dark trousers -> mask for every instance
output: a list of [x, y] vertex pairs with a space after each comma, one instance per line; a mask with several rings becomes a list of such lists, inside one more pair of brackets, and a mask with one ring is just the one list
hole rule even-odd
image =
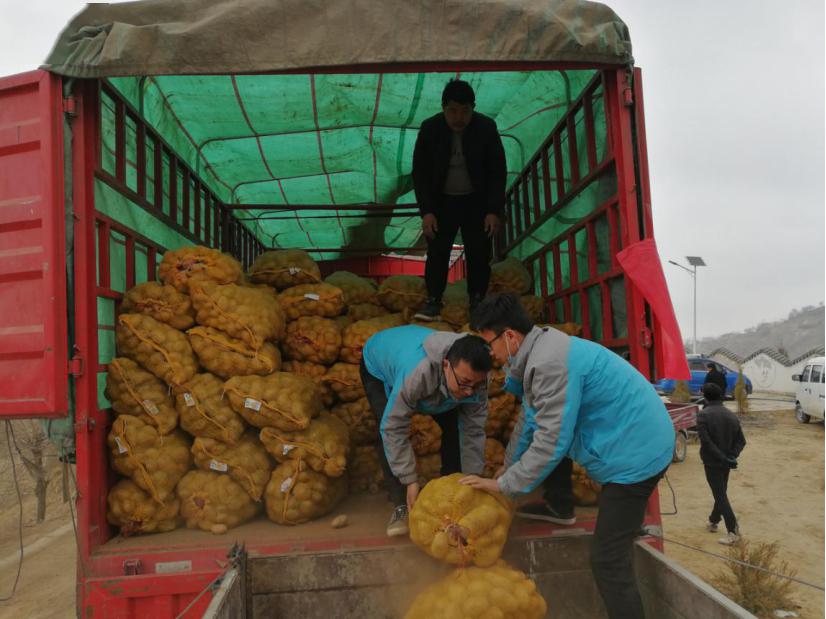
[[705, 466], [705, 473], [708, 484], [712, 492], [714, 500], [714, 504], [713, 509], [709, 517], [711, 523], [718, 524], [724, 518], [727, 531], [732, 533], [737, 531], [737, 521], [727, 495], [727, 488], [729, 477], [730, 469], [728, 468]]
[[[449, 411], [433, 415], [442, 432], [440, 453], [441, 457], [441, 464], [440, 475], [444, 476], [461, 471], [461, 463], [457, 408]], [[379, 428], [387, 404], [384, 383], [370, 374], [362, 360], [360, 366], [360, 373], [368, 401], [377, 421]], [[389, 499], [394, 506], [406, 504], [406, 488], [393, 473], [387, 460], [383, 444], [377, 446], [379, 459], [383, 469]]]
[[486, 214], [481, 204], [481, 200], [472, 194], [465, 196], [442, 196], [441, 204], [434, 213], [437, 219], [438, 230], [433, 239], [427, 239], [428, 248], [425, 269], [425, 278], [429, 297], [441, 300], [447, 281], [451, 251], [457, 232], [461, 230], [467, 266], [467, 287], [471, 299], [484, 297], [487, 291], [490, 275], [490, 240], [484, 231], [484, 221]]
[[[633, 568], [633, 545], [641, 530], [648, 500], [661, 477], [665, 474], [665, 470], [651, 478], [634, 484], [618, 484], [610, 483], [603, 485], [599, 499], [597, 520], [590, 550], [590, 562], [593, 575], [610, 619], [644, 619], [644, 612]], [[571, 460], [566, 457], [543, 483], [544, 497], [552, 507], [560, 511], [573, 504], [573, 496], [571, 492]]]

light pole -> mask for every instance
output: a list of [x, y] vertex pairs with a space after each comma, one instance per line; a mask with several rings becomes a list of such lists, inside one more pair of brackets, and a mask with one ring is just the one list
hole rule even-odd
[[686, 256], [687, 261], [693, 268], [693, 270], [686, 267], [672, 260], [667, 262], [682, 269], [690, 274], [693, 279], [693, 353], [697, 355], [697, 266], [707, 266], [701, 257], [697, 256]]

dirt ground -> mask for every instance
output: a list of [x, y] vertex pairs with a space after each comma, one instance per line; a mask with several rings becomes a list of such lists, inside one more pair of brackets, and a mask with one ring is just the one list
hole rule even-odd
[[[824, 427], [822, 423], [797, 424], [791, 411], [765, 410], [778, 407], [776, 403], [764, 403], [743, 425], [748, 444], [740, 459], [740, 467], [731, 475], [729, 495], [740, 522], [743, 535], [750, 540], [780, 543], [782, 557], [797, 569], [799, 578], [824, 585]], [[17, 592], [11, 601], [0, 602], [0, 619], [66, 619], [74, 617], [75, 545], [68, 505], [62, 502], [59, 462], [52, 465], [47, 521], [39, 525], [34, 525], [35, 503], [27, 473], [17, 469], [25, 492], [24, 541], [27, 551]], [[668, 476], [676, 494], [678, 514], [663, 516], [664, 537], [724, 555], [726, 549], [715, 541], [722, 535], [705, 532], [704, 525], [712, 504], [695, 441], [689, 445], [687, 461], [671, 466]], [[4, 470], [0, 485], [0, 596], [7, 596], [14, 581], [17, 565], [17, 515], [16, 498], [8, 469], [2, 467], [9, 462], [4, 440], [0, 440], [0, 470]], [[725, 567], [722, 561], [666, 542], [666, 553], [714, 586], [716, 574]], [[795, 584], [793, 594], [800, 617], [812, 619], [824, 616], [823, 593]], [[671, 491], [663, 481], [660, 488], [662, 512], [673, 511]]]

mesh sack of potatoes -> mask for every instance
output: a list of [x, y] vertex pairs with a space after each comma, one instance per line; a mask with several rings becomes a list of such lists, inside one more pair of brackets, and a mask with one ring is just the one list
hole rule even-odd
[[486, 438], [485, 445], [485, 462], [483, 476], [489, 478], [493, 478], [497, 470], [504, 464], [505, 452], [505, 448], [503, 444], [497, 440], [492, 438]]
[[107, 519], [110, 524], [119, 527], [122, 536], [169, 531], [175, 529], [179, 523], [179, 514], [180, 502], [174, 495], [169, 497], [162, 503], [158, 503], [146, 492], [129, 479], [121, 479], [110, 490], [107, 497]]
[[493, 294], [507, 292], [512, 292], [521, 295], [527, 294], [531, 287], [532, 282], [530, 274], [524, 265], [517, 259], [513, 257], [508, 257], [503, 260], [492, 265], [489, 285], [488, 290], [488, 294]]
[[457, 473], [429, 481], [421, 491], [409, 515], [410, 536], [412, 541], [432, 557], [450, 563], [464, 566], [472, 564], [482, 567], [493, 565], [499, 558], [506, 540], [512, 517], [512, 505], [508, 499], [500, 495], [495, 495], [460, 484], [464, 474]]
[[270, 427], [261, 429], [260, 441], [266, 449], [277, 461], [282, 463], [288, 460], [303, 460], [314, 470], [330, 477], [337, 477], [343, 475], [347, 467], [347, 461], [350, 451], [350, 440], [348, 427], [341, 419], [334, 415], [324, 412], [311, 421], [308, 429], [292, 432], [287, 432]]
[[258, 283], [265, 283], [280, 290], [303, 284], [321, 283], [320, 268], [307, 252], [299, 249], [288, 249], [265, 252], [258, 256], [250, 268], [249, 276], [252, 281]]
[[381, 448], [375, 445], [361, 445], [353, 447], [348, 466], [349, 489], [350, 493], [358, 493], [367, 492], [371, 494], [378, 493], [384, 481], [384, 476], [377, 449]]
[[396, 313], [358, 321], [345, 328], [342, 334], [342, 346], [339, 359], [347, 363], [359, 364], [362, 357], [362, 349], [367, 340], [376, 333], [385, 329], [401, 326], [407, 323], [401, 313]]
[[119, 357], [112, 360], [107, 366], [106, 388], [104, 394], [116, 413], [137, 416], [157, 428], [160, 434], [169, 434], [178, 424], [178, 415], [166, 384], [130, 359], [123, 357]]
[[122, 475], [131, 479], [141, 488], [149, 493], [154, 500], [161, 504], [171, 495], [176, 485], [185, 472], [191, 468], [190, 442], [182, 432], [177, 430], [167, 435], [160, 435], [154, 426], [148, 424], [138, 417], [127, 415], [120, 415], [114, 421], [107, 437], [113, 469]]
[[220, 330], [210, 327], [195, 327], [186, 332], [192, 347], [202, 366], [210, 372], [226, 379], [234, 376], [259, 375], [266, 375], [279, 370], [281, 366], [281, 351], [273, 344], [265, 341], [257, 350], [241, 340], [232, 338]]
[[285, 327], [285, 316], [275, 296], [270, 290], [240, 286], [235, 284], [219, 285], [209, 282], [198, 281], [190, 284], [190, 293], [196, 313], [196, 319], [199, 325], [211, 327], [222, 331], [235, 339], [239, 339], [254, 349], [259, 349], [267, 339], [277, 341], [283, 338]]
[[440, 427], [431, 415], [414, 414], [411, 419], [408, 435], [412, 446], [416, 456], [424, 456], [438, 452], [441, 446], [441, 440], [442, 432]]
[[455, 304], [451, 304], [449, 305], [444, 305], [440, 312], [441, 317], [443, 321], [449, 324], [454, 328], [459, 328], [468, 323], [469, 319], [469, 310], [467, 306]]
[[597, 504], [602, 487], [601, 484], [595, 481], [589, 477], [585, 468], [584, 468], [574, 461], [572, 469], [572, 489], [576, 505], [584, 506], [592, 506]]
[[503, 430], [512, 416], [516, 402], [514, 394], [504, 392], [498, 395], [488, 399], [488, 416], [485, 428], [486, 436], [492, 438], [498, 438], [502, 436]]
[[347, 476], [330, 477], [315, 471], [303, 460], [288, 460], [274, 469], [270, 480], [266, 488], [264, 497], [267, 516], [275, 523], [285, 525], [294, 525], [310, 521], [331, 511], [340, 500], [347, 494]]
[[195, 438], [191, 449], [195, 464], [198, 468], [227, 474], [240, 484], [253, 500], [260, 500], [272, 469], [272, 464], [267, 452], [254, 432], [247, 432], [234, 444], [229, 444], [209, 438]]
[[179, 292], [188, 292], [189, 281], [194, 279], [212, 281], [219, 284], [235, 283], [241, 280], [242, 268], [237, 260], [217, 250], [201, 246], [192, 246], [166, 252], [159, 266], [159, 278], [166, 284], [173, 285]]
[[180, 419], [181, 428], [193, 436], [214, 439], [230, 444], [236, 443], [244, 432], [245, 426], [243, 419], [232, 409], [224, 395], [224, 382], [214, 374], [202, 373], [196, 375], [182, 387], [181, 391], [175, 395], [175, 403]]
[[434, 330], [453, 333], [455, 331], [452, 325], [444, 321], [426, 321], [415, 319], [411, 319], [409, 324], [428, 328]]
[[502, 428], [501, 432], [501, 436], [503, 443], [507, 444], [509, 441], [521, 411], [521, 402], [517, 401], [514, 404], [511, 414]]
[[324, 406], [329, 408], [335, 401], [335, 395], [329, 385], [323, 380], [328, 370], [326, 366], [316, 363], [300, 361], [287, 361], [282, 364], [282, 371], [306, 376], [312, 378], [319, 390]]
[[417, 310], [427, 301], [427, 292], [425, 282], [422, 277], [411, 275], [393, 275], [384, 280], [379, 286], [377, 297], [379, 301], [384, 307], [393, 312], [400, 312], [406, 309]]
[[488, 385], [488, 396], [491, 397], [500, 395], [504, 390], [504, 385], [506, 377], [505, 371], [500, 368], [492, 370], [489, 374]]
[[385, 307], [369, 303], [361, 303], [348, 306], [347, 316], [351, 319], [352, 322], [388, 315], [389, 311]]
[[295, 320], [302, 316], [318, 316], [330, 318], [340, 315], [344, 308], [343, 292], [338, 287], [323, 283], [321, 284], [304, 284], [286, 289], [279, 294], [277, 298], [285, 312], [288, 320]]
[[276, 372], [265, 377], [255, 376], [232, 377], [225, 384], [225, 392], [233, 409], [237, 412], [251, 425], [258, 428], [273, 427], [288, 431], [301, 430], [308, 427], [311, 419], [317, 416], [323, 408], [320, 393], [312, 377], [282, 372]]
[[359, 365], [339, 362], [332, 365], [327, 371], [323, 379], [323, 381], [332, 391], [338, 399], [343, 402], [351, 402], [357, 400], [366, 396], [361, 379]]
[[178, 330], [186, 330], [195, 324], [195, 314], [190, 297], [180, 292], [170, 285], [163, 285], [157, 282], [145, 282], [134, 287], [125, 293], [120, 308], [120, 313], [136, 313], [145, 314]]
[[338, 403], [331, 408], [331, 413], [340, 419], [348, 428], [350, 438], [352, 445], [365, 445], [375, 443], [379, 438], [377, 421], [365, 396], [355, 401]]
[[117, 348], [120, 355], [134, 360], [144, 368], [171, 386], [180, 386], [194, 376], [198, 369], [198, 363], [187, 336], [179, 331], [144, 314], [121, 314], [118, 318], [116, 333]]
[[417, 596], [404, 619], [494, 619], [542, 619], [547, 613], [546, 603], [537, 590], [534, 581], [524, 573], [502, 561], [492, 566], [459, 568], [426, 589]]
[[343, 291], [345, 304], [349, 306], [366, 303], [373, 304], [379, 304], [376, 296], [377, 290], [375, 283], [371, 280], [347, 271], [336, 271], [324, 279], [325, 283], [338, 287]]
[[416, 470], [418, 477], [418, 483], [422, 486], [432, 480], [440, 477], [441, 473], [441, 454], [439, 452], [422, 456], [416, 456]]
[[340, 329], [332, 320], [314, 316], [303, 316], [289, 323], [287, 327], [287, 333], [282, 346], [285, 356], [290, 359], [311, 362], [319, 364], [329, 364], [337, 360], [340, 352], [342, 338]]
[[257, 515], [260, 504], [254, 501], [239, 483], [229, 476], [212, 471], [194, 470], [187, 473], [178, 484], [177, 493], [181, 504], [180, 513], [189, 528], [205, 530], [217, 534], [223, 534], [229, 529], [248, 521]]
[[338, 316], [331, 319], [336, 325], [342, 333], [344, 329], [355, 321], [348, 313], [344, 315]]
[[469, 298], [465, 281], [460, 281], [447, 284], [442, 300], [443, 306], [440, 313], [443, 320], [455, 327], [460, 327], [469, 321]]
[[531, 320], [536, 324], [544, 322], [546, 318], [546, 304], [543, 298], [535, 295], [524, 295], [520, 298], [522, 304]]

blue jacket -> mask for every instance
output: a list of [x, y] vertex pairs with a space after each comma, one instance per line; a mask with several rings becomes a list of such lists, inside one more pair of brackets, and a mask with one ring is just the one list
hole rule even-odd
[[481, 474], [484, 468], [485, 425], [488, 407], [486, 390], [458, 400], [451, 396], [446, 385], [442, 363], [451, 345], [466, 334], [439, 332], [423, 327], [411, 325], [383, 330], [369, 338], [363, 348], [363, 359], [368, 372], [383, 382], [388, 399], [380, 425], [380, 434], [387, 459], [393, 473], [405, 486], [418, 480], [415, 455], [409, 437], [409, 428], [412, 415], [416, 413], [437, 414], [458, 408], [462, 471], [469, 474]]
[[568, 456], [585, 468], [596, 482], [629, 484], [648, 479], [666, 468], [672, 459], [675, 433], [666, 409], [653, 387], [632, 365], [601, 345], [564, 334], [556, 329], [535, 327], [526, 336], [510, 367], [510, 372], [516, 388], [524, 390], [521, 411], [506, 451], [506, 471], [499, 479], [500, 490], [507, 495], [516, 496], [531, 492], [550, 474], [564, 456]]

